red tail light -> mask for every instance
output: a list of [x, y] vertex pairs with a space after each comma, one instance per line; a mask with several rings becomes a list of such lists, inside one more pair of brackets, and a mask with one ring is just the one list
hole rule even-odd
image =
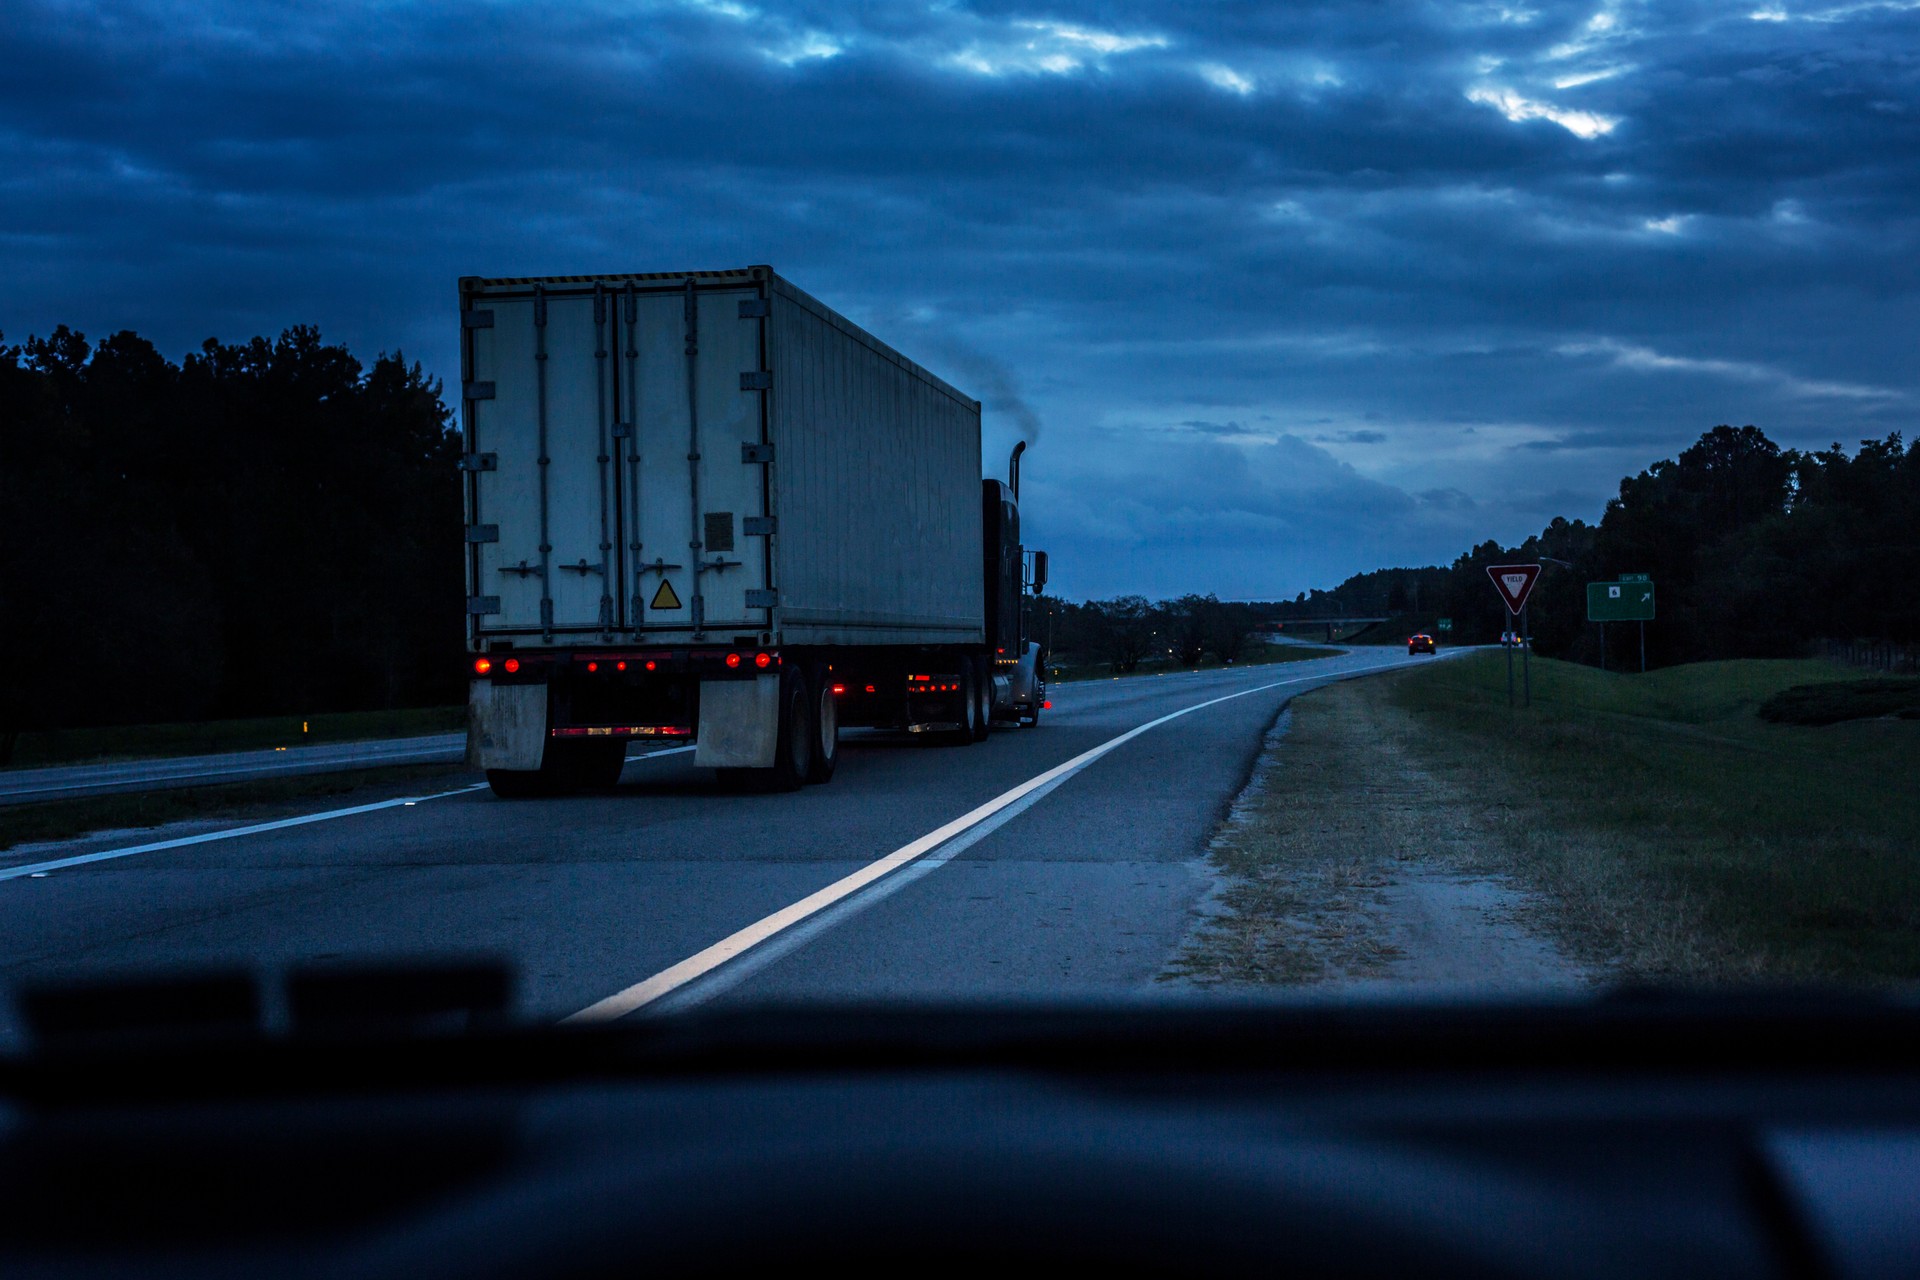
[[587, 670], [591, 673], [597, 672], [598, 668], [598, 664], [597, 661], [589, 661], [587, 664]]
[[757, 668], [764, 670], [770, 667], [772, 663], [772, 657], [769, 653], [763, 652], [758, 652], [754, 658], [754, 663]]
[[1042, 710], [1051, 709], [1052, 705], [1050, 700], [1044, 700], [1042, 704]]
[[832, 694], [836, 696], [844, 695], [846, 692], [846, 688], [844, 685], [836, 684], [831, 687]]
[[742, 660], [740, 653], [728, 653], [725, 658], [725, 665], [731, 669], [736, 669], [740, 667]]
[[493, 664], [490, 659], [482, 657], [475, 660], [474, 665], [474, 670], [476, 675], [486, 675], [490, 673]]
[[871, 694], [876, 692], [876, 686], [870, 684], [865, 686], [865, 693]]
[[624, 660], [620, 660], [616, 662], [616, 670], [622, 672], [627, 671], [627, 662]]
[[650, 672], [656, 670], [656, 662], [653, 660], [647, 660], [644, 665], [645, 670]]
[[513, 674], [518, 672], [521, 664], [517, 658], [507, 658], [503, 664], [503, 669], [509, 674]]

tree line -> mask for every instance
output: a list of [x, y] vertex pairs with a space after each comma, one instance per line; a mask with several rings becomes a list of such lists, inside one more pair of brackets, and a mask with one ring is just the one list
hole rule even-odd
[[1907, 446], [1898, 432], [1849, 451], [1838, 444], [1812, 451], [1782, 449], [1757, 427], [1720, 425], [1680, 453], [1623, 479], [1597, 524], [1559, 518], [1516, 546], [1484, 541], [1443, 567], [1378, 569], [1274, 607], [1274, 617], [1324, 616], [1339, 612], [1383, 613], [1426, 628], [1449, 616], [1456, 643], [1493, 641], [1509, 622], [1485, 571], [1502, 562], [1541, 562], [1544, 570], [1528, 605], [1537, 651], [1592, 664], [1637, 662], [1638, 632], [1632, 625], [1607, 627], [1604, 656], [1600, 628], [1586, 620], [1586, 585], [1644, 572], [1655, 582], [1657, 618], [1645, 628], [1649, 665], [1732, 658], [1805, 656], [1820, 641], [1920, 642], [1920, 446]]
[[131, 331], [93, 343], [65, 327], [0, 350], [0, 738], [27, 729], [385, 708], [459, 701], [463, 615], [460, 444], [438, 382], [395, 352], [367, 366], [308, 326], [234, 345], [211, 340], [176, 365]]
[[1047, 596], [1038, 601], [1037, 622], [1038, 638], [1051, 652], [1108, 665], [1114, 673], [1132, 673], [1149, 660], [1192, 668], [1210, 654], [1223, 665], [1243, 656], [1251, 633], [1264, 618], [1262, 607], [1246, 603], [1220, 600], [1214, 595], [1190, 594], [1153, 603], [1139, 594], [1077, 604]]
[[[1560, 517], [1515, 546], [1485, 540], [1447, 565], [1375, 569], [1285, 601], [1233, 603], [1192, 595], [1153, 604], [1138, 595], [1075, 604], [1049, 599], [1041, 607], [1058, 653], [1128, 673], [1152, 658], [1194, 666], [1205, 652], [1237, 658], [1249, 632], [1260, 625], [1337, 617], [1386, 617], [1378, 635], [1395, 639], [1448, 618], [1453, 643], [1492, 643], [1511, 623], [1485, 571], [1500, 562], [1540, 562], [1545, 567], [1529, 603], [1529, 626], [1538, 652], [1592, 664], [1637, 663], [1639, 635], [1632, 626], [1599, 627], [1586, 621], [1586, 584], [1646, 573], [1656, 584], [1657, 619], [1645, 629], [1650, 666], [1727, 658], [1805, 656], [1821, 641], [1920, 643], [1920, 445], [1907, 446], [1898, 432], [1856, 449], [1784, 450], [1753, 425], [1708, 430], [1689, 448], [1624, 479], [1596, 525]], [[1318, 629], [1301, 627], [1297, 634], [1316, 639]]]

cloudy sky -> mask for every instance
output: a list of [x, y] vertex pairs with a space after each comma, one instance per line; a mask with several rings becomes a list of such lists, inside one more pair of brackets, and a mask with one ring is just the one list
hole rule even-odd
[[1920, 13], [1913, 4], [1220, 4], [502, 3], [0, 3], [0, 327], [13, 342], [64, 321], [95, 336], [131, 326], [177, 358], [211, 335], [233, 340], [307, 321], [366, 355], [397, 347], [454, 382], [456, 277], [770, 265], [987, 402], [990, 467], [1025, 433], [1028, 543], [1049, 546], [1062, 592], [1280, 596], [1384, 564], [1441, 561], [1488, 535], [1515, 540], [1557, 514], [1595, 519], [1620, 478], [1721, 422], [1758, 424], [1785, 444], [1820, 445], [1909, 428], [1919, 391]]

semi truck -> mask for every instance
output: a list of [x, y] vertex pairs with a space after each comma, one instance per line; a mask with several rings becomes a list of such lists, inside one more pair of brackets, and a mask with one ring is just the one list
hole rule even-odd
[[1031, 601], [1047, 584], [1047, 554], [1022, 547], [1018, 507], [1021, 442], [1009, 458], [1007, 480], [981, 477], [981, 405], [764, 266], [680, 273], [461, 279], [459, 287], [469, 671], [469, 758], [502, 798], [613, 787], [634, 744], [692, 745], [694, 762], [743, 787], [787, 790], [833, 778], [842, 727], [886, 727], [958, 747], [985, 740], [996, 723], [1036, 725], [1047, 701]]

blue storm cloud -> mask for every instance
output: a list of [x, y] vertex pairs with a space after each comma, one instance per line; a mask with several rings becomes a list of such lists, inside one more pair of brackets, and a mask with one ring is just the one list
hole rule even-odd
[[1362, 568], [1443, 558], [1488, 535], [1516, 539], [1556, 513], [1594, 518], [1619, 477], [1721, 422], [1756, 423], [1786, 443], [1816, 445], [1904, 428], [1920, 385], [1910, 346], [1920, 315], [1920, 15], [1911, 4], [1234, 4], [333, 4], [0, 3], [0, 327], [14, 340], [64, 321], [96, 334], [132, 326], [177, 355], [210, 334], [232, 339], [308, 320], [366, 353], [399, 347], [451, 378], [456, 277], [770, 264], [986, 401], [990, 467], [1020, 435], [1039, 439], [1027, 462], [1029, 541], [1050, 545], [1063, 591], [1287, 595]]

